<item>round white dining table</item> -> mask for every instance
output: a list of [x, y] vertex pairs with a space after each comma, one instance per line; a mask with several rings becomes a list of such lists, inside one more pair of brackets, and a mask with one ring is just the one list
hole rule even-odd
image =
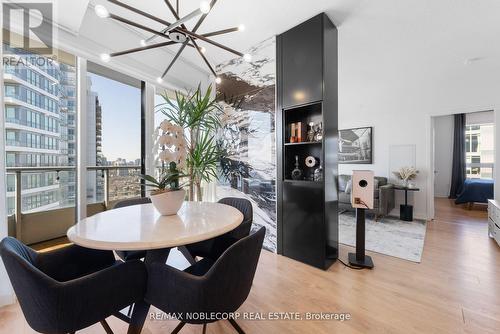
[[177, 215], [167, 216], [161, 216], [151, 204], [134, 205], [101, 212], [80, 221], [67, 231], [67, 237], [75, 244], [88, 248], [104, 250], [147, 250], [177, 247], [209, 239], [221, 235], [234, 229], [241, 224], [243, 217], [242, 213], [235, 208], [224, 204], [203, 202], [185, 202], [179, 211]]
[[[210, 239], [230, 231], [239, 226], [243, 220], [243, 214], [235, 208], [224, 204], [203, 202], [185, 202], [177, 214], [170, 216], [161, 216], [151, 204], [143, 204], [119, 208], [99, 213], [80, 221], [67, 231], [67, 236], [73, 243], [87, 248], [103, 250], [146, 250], [145, 262], [146, 266], [157, 262], [166, 263], [171, 248], [178, 247]], [[116, 316], [129, 323], [128, 334], [137, 334], [141, 332], [150, 306], [144, 301], [134, 303], [133, 311], [130, 318], [118, 312]]]

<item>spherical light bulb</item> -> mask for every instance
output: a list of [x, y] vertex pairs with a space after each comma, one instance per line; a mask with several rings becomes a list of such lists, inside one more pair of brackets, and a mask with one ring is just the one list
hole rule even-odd
[[161, 84], [162, 82], [163, 84], [163, 79], [160, 77], [158, 77], [157, 80], [157, 82]]
[[201, 46], [199, 50], [200, 50], [201, 53], [205, 54], [206, 52], [206, 48], [202, 46]]
[[216, 77], [215, 80], [216, 84], [220, 84], [222, 81], [223, 80], [219, 77]]
[[238, 31], [244, 31], [245, 29], [245, 25], [241, 24], [238, 26]]
[[94, 9], [97, 16], [101, 18], [105, 18], [109, 17], [109, 11], [102, 5], [96, 5]]
[[199, 8], [202, 13], [204, 14], [208, 14], [210, 12], [211, 6], [210, 8], [210, 3], [207, 1], [202, 1]]
[[110, 59], [110, 55], [108, 54], [102, 54], [101, 53], [100, 58], [103, 62], [109, 62]]
[[147, 44], [147, 42], [143, 39], [141, 40], [140, 41], [140, 45], [142, 46], [146, 46]]
[[246, 62], [250, 62], [252, 60], [252, 56], [251, 55], [247, 53], [248, 54], [244, 54], [243, 58]]

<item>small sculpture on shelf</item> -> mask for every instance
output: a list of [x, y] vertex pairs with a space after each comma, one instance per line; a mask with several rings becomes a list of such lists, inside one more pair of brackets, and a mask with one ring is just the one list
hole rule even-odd
[[314, 122], [310, 122], [308, 125], [307, 137], [307, 141], [312, 142], [314, 141], [315, 130], [314, 129]]
[[314, 132], [314, 141], [322, 141], [323, 135], [323, 126], [321, 121], [318, 125], [316, 125]]
[[289, 143], [295, 143], [297, 138], [296, 137], [295, 123], [291, 123], [290, 126], [290, 132]]
[[301, 122], [290, 123], [290, 130], [289, 143], [300, 143], [305, 141], [306, 137], [305, 125]]
[[317, 182], [323, 181], [323, 170], [321, 165], [319, 165], [319, 167], [315, 169], [314, 173], [313, 180]]
[[295, 168], [292, 170], [291, 175], [292, 179], [295, 180], [302, 180], [303, 178], [303, 173], [301, 169], [299, 167], [298, 155], [296, 155], [295, 158]]

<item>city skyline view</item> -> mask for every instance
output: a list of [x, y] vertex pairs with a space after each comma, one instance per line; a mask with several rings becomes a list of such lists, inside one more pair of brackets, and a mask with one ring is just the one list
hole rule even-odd
[[115, 161], [120, 158], [129, 161], [134, 161], [140, 158], [140, 138], [141, 134], [140, 121], [140, 89], [122, 83], [93, 73], [89, 73], [91, 84], [90, 90], [97, 93], [102, 110], [102, 155], [109, 161]]
[[[70, 55], [66, 56], [67, 62], [43, 61], [46, 57], [32, 54], [23, 50], [10, 48], [3, 44], [5, 54], [14, 59], [28, 59], [22, 62], [18, 61], [4, 67], [5, 99], [5, 115], [6, 165], [12, 168], [70, 166], [76, 166], [76, 144], [78, 134], [76, 130], [76, 71]], [[86, 85], [87, 95], [87, 161], [89, 166], [119, 166], [140, 164], [140, 145], [141, 131], [140, 126], [141, 94], [140, 89], [93, 73], [88, 73]], [[41, 170], [34, 172], [23, 172], [21, 178], [22, 213], [75, 206], [76, 176], [74, 171]], [[110, 188], [109, 199], [115, 199], [137, 196], [140, 192], [136, 169], [110, 169], [108, 173]], [[102, 171], [89, 171], [87, 179], [87, 200], [91, 203], [102, 202], [104, 197], [104, 175]], [[15, 173], [7, 173], [7, 214], [13, 214], [15, 209], [16, 177]]]

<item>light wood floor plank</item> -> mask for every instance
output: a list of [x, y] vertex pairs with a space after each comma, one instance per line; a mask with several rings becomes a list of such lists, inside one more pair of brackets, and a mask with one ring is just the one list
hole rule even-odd
[[[243, 312], [349, 312], [353, 319], [344, 322], [326, 321], [258, 321], [240, 320], [239, 324], [248, 333], [436, 333], [498, 333], [500, 326], [500, 247], [487, 236], [487, 212], [476, 206], [473, 211], [456, 206], [446, 199], [437, 199], [436, 204], [436, 220], [428, 223], [422, 263], [418, 264], [396, 258], [375, 253], [370, 253], [376, 263], [373, 270], [354, 271], [337, 262], [325, 272], [263, 250], [250, 296], [239, 311]], [[17, 304], [0, 309], [0, 334], [23, 333], [33, 333], [27, 325]], [[177, 322], [148, 320], [143, 334], [167, 333], [173, 330]], [[226, 321], [207, 325], [207, 333], [235, 333]], [[115, 333], [126, 333], [126, 325], [115, 318], [110, 318], [109, 322]], [[201, 326], [187, 325], [180, 333], [201, 333]], [[104, 333], [98, 324], [79, 333]], [[345, 260], [350, 247], [341, 246], [341, 257]]]

